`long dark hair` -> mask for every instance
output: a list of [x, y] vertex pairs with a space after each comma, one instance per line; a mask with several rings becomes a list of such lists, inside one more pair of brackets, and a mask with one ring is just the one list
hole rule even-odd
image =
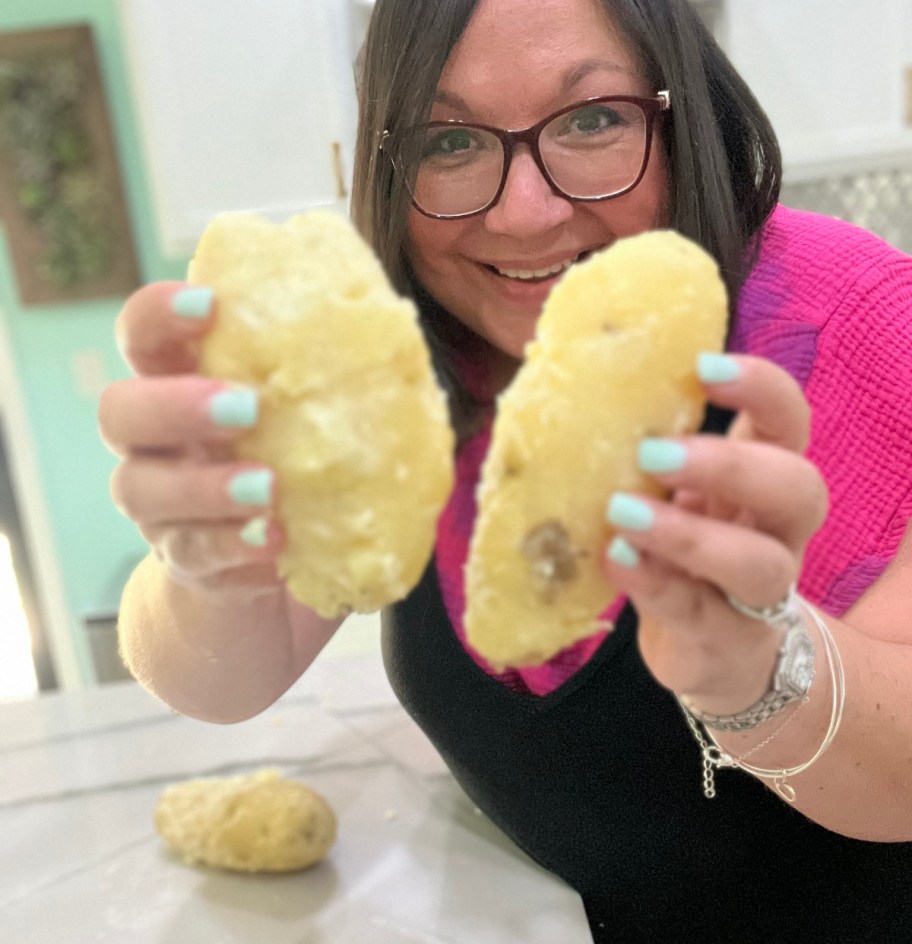
[[[673, 106], [662, 132], [670, 181], [668, 225], [702, 245], [717, 260], [729, 292], [733, 317], [741, 287], [754, 259], [758, 233], [778, 201], [781, 178], [781, 157], [776, 137], [763, 110], [687, 0], [598, 0], [632, 49], [647, 80], [655, 90], [669, 89]], [[439, 78], [451, 53], [469, 23], [479, 0], [377, 0], [359, 66], [359, 125], [352, 206], [354, 222], [380, 258], [397, 290], [417, 300], [437, 371], [449, 392], [456, 430], [467, 430], [475, 410], [454, 366], [455, 353], [465, 340], [465, 331], [417, 283], [412, 274], [405, 248], [410, 199], [405, 185], [379, 147], [381, 133], [427, 121]]]

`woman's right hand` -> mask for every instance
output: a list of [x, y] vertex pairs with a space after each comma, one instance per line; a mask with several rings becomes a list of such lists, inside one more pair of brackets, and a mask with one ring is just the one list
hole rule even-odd
[[135, 376], [113, 384], [103, 392], [98, 412], [103, 442], [122, 460], [112, 475], [111, 488], [115, 505], [133, 521], [173, 580], [197, 590], [250, 596], [283, 588], [274, 559], [284, 540], [280, 527], [269, 517], [276, 498], [273, 474], [262, 466], [234, 459], [233, 442], [256, 422], [256, 393], [197, 374], [201, 342], [213, 322], [217, 301], [207, 289], [178, 282], [160, 282], [141, 288], [128, 299], [116, 322], [117, 342]]

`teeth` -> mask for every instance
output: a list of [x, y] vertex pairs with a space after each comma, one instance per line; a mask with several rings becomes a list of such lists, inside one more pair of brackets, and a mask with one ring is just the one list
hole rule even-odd
[[579, 257], [574, 258], [545, 269], [533, 270], [514, 270], [502, 269], [495, 267], [496, 271], [501, 275], [509, 278], [521, 280], [528, 280], [541, 279], [560, 274], [570, 268]]

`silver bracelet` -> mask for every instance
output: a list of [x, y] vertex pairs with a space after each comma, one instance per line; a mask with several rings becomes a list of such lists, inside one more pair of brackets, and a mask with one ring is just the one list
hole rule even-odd
[[[845, 678], [842, 660], [831, 631], [815, 608], [801, 599], [801, 604], [813, 620], [820, 632], [830, 677], [832, 707], [828, 730], [814, 755], [807, 761], [794, 767], [773, 769], [761, 768], [745, 763], [743, 759], [735, 758], [720, 745], [708, 728], [701, 730], [697, 722], [680, 698], [678, 700], [687, 721], [701, 749], [703, 757], [703, 780], [704, 794], [709, 800], [715, 796], [714, 769], [726, 767], [738, 768], [758, 778], [772, 781], [773, 787], [782, 799], [793, 804], [796, 799], [795, 791], [788, 781], [811, 767], [831, 745], [839, 730], [843, 717], [845, 701]], [[777, 735], [800, 709], [801, 704], [789, 718], [764, 744]]]
[[759, 620], [772, 629], [783, 631], [777, 664], [773, 672], [769, 690], [757, 702], [734, 714], [720, 715], [700, 710], [683, 696], [680, 703], [704, 726], [719, 731], [744, 731], [759, 726], [807, 694], [814, 678], [816, 657], [815, 647], [806, 627], [806, 621], [796, 589], [792, 584], [786, 598], [775, 606], [759, 609], [749, 607], [730, 595], [726, 595], [727, 601], [733, 608], [752, 619]]

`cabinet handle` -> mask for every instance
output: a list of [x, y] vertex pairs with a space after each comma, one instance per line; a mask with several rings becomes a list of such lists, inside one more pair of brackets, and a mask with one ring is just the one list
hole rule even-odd
[[339, 142], [332, 142], [333, 158], [333, 163], [336, 180], [337, 190], [337, 195], [340, 200], [344, 200], [348, 198], [348, 189], [346, 183], [342, 153], [342, 149]]

